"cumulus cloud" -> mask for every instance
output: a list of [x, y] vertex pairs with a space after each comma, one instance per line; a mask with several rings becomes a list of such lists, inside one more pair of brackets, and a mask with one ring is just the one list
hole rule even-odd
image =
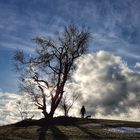
[[94, 116], [100, 118], [110, 118], [114, 119], [114, 118], [118, 119], [139, 120], [140, 112], [138, 108], [140, 104], [140, 74], [135, 72], [131, 69], [128, 67], [127, 63], [122, 60], [121, 57], [117, 56], [105, 51], [101, 51], [91, 54], [85, 55], [79, 59], [76, 63], [77, 67], [77, 71], [74, 75], [75, 80], [79, 83], [79, 88], [77, 88], [77, 92], [81, 93], [81, 98], [80, 102], [86, 106], [88, 112]]

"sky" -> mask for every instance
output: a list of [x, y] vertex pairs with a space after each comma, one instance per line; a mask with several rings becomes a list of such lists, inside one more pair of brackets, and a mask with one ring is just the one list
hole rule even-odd
[[[14, 52], [18, 49], [21, 49], [28, 54], [34, 53], [34, 49], [37, 45], [32, 42], [32, 38], [39, 36], [50, 36], [62, 30], [64, 26], [72, 23], [78, 26], [83, 26], [88, 28], [92, 35], [92, 40], [89, 45], [89, 51], [87, 55], [77, 63], [78, 69], [74, 75], [74, 77], [79, 83], [80, 88], [78, 90], [81, 94], [85, 100], [82, 100], [84, 104], [89, 108], [88, 112], [97, 117], [108, 117], [110, 116], [117, 119], [126, 117], [131, 120], [138, 120], [138, 115], [140, 115], [140, 111], [138, 109], [138, 104], [140, 101], [140, 94], [139, 90], [140, 84], [140, 77], [139, 73], [140, 69], [140, 26], [140, 0], [65, 0], [0, 0], [0, 74], [0, 100], [3, 100], [13, 101], [13, 96], [18, 97], [18, 73], [14, 70], [13, 59]], [[10, 112], [9, 108], [1, 101], [1, 103], [7, 112]], [[8, 116], [7, 113], [3, 113], [3, 109], [1, 106], [0, 112]], [[135, 118], [130, 114], [135, 113]], [[88, 97], [94, 97], [89, 99]]]

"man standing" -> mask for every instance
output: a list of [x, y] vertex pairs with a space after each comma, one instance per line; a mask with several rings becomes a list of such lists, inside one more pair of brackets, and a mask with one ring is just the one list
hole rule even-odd
[[85, 105], [83, 105], [80, 112], [81, 114], [81, 116], [83, 119], [86, 112], [86, 110], [84, 106]]

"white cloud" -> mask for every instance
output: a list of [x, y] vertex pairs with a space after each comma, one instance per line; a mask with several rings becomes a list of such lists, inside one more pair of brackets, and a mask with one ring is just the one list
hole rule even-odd
[[0, 125], [3, 125], [16, 122], [21, 120], [20, 112], [19, 111], [16, 103], [17, 101], [21, 101], [21, 105], [24, 109], [24, 105], [27, 105], [27, 110], [25, 111], [29, 112], [28, 115], [28, 117], [31, 117], [32, 115], [36, 116], [33, 118], [40, 118], [42, 117], [41, 113], [26, 95], [20, 95], [12, 93], [6, 93], [0, 92], [0, 107], [1, 105], [0, 112]]
[[135, 64], [135, 68], [140, 68], [140, 63], [138, 62]]
[[[80, 88], [76, 89], [78, 90], [76, 91], [81, 93], [83, 98], [81, 98], [81, 104], [84, 104], [86, 107], [88, 112], [92, 114], [93, 116], [102, 118], [106, 118], [130, 120], [139, 120], [140, 111], [138, 111], [138, 106], [140, 106], [140, 74], [135, 72], [128, 67], [126, 62], [123, 61], [120, 56], [115, 56], [112, 54], [108, 52], [104, 51], [99, 51], [99, 52], [91, 54], [86, 55], [80, 58], [76, 63], [78, 68], [75, 74], [74, 73], [75, 80], [80, 83], [79, 84]], [[132, 113], [132, 111], [135, 115], [134, 117]]]

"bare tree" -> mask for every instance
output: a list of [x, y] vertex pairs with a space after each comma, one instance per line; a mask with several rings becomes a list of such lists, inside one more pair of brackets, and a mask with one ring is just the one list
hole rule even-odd
[[76, 100], [78, 99], [79, 95], [79, 94], [72, 93], [71, 97], [70, 95], [69, 97], [66, 92], [63, 96], [62, 100], [61, 98], [60, 106], [63, 111], [65, 116], [68, 116], [68, 114], [70, 110], [73, 106]]
[[31, 56], [31, 55], [24, 54], [23, 51], [17, 51], [14, 56], [16, 64], [17, 70], [21, 72], [21, 80], [20, 89], [23, 90], [31, 95], [34, 101], [36, 106], [38, 106], [38, 109], [41, 109], [43, 114], [46, 119], [49, 118], [53, 118], [54, 113], [60, 102], [63, 96], [64, 88], [66, 81], [70, 78], [71, 74], [75, 68], [74, 61], [79, 57], [86, 52], [88, 43], [90, 38], [90, 34], [88, 30], [82, 29], [81, 30], [76, 27], [72, 25], [65, 27], [63, 32], [56, 38], [55, 39], [42, 37], [38, 37], [32, 40], [37, 44], [38, 48], [37, 46], [35, 53]]
[[[28, 99], [28, 102], [26, 99], [22, 98], [20, 99], [18, 99], [15, 103], [17, 109], [20, 114], [21, 119], [23, 120], [27, 119], [31, 119], [35, 116], [31, 114], [29, 110], [30, 110], [30, 107], [31, 105]], [[24, 96], [22, 97], [26, 97], [28, 96]]]
[[24, 104], [20, 101], [17, 101], [16, 104], [18, 110], [20, 114], [21, 119], [24, 120], [28, 118], [29, 111], [28, 110], [28, 104]]

